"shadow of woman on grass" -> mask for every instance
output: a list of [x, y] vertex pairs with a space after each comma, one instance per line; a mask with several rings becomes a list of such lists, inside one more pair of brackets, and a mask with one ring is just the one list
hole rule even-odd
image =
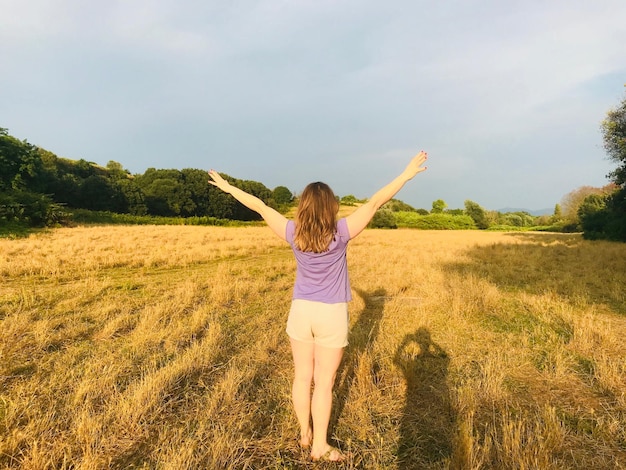
[[432, 468], [452, 456], [452, 442], [456, 418], [451, 401], [447, 380], [448, 368], [450, 359], [445, 351], [433, 341], [428, 329], [420, 327], [414, 333], [406, 335], [396, 352], [394, 362], [404, 374], [406, 381], [406, 398], [400, 426], [400, 437], [397, 453], [399, 468], [408, 469]]
[[356, 375], [356, 368], [363, 353], [370, 349], [378, 336], [387, 293], [382, 287], [371, 292], [367, 292], [355, 288], [356, 293], [363, 299], [365, 305], [358, 318], [349, 333], [349, 344], [346, 348], [342, 362], [337, 374], [337, 384], [335, 388], [335, 404], [331, 418], [329, 429], [335, 429], [338, 421], [343, 411]]

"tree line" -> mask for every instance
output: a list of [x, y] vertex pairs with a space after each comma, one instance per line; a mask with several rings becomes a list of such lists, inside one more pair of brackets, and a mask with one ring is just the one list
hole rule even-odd
[[[143, 174], [132, 174], [116, 161], [109, 161], [105, 167], [83, 159], [74, 160], [58, 157], [54, 153], [11, 136], [5, 128], [0, 129], [0, 223], [15, 222], [35, 226], [57, 225], [69, 222], [74, 209], [132, 215], [137, 217], [148, 216], [191, 218], [210, 218], [243, 221], [260, 220], [260, 216], [231, 197], [208, 183], [207, 171], [196, 169], [162, 169], [148, 168]], [[446, 210], [447, 204], [440, 199], [433, 202], [432, 210], [416, 209], [401, 201], [394, 199], [384, 206], [374, 218], [370, 227], [394, 228], [398, 225], [446, 229], [487, 228], [494, 223], [509, 224], [520, 227], [535, 225], [535, 219], [527, 213], [506, 214], [507, 221], [492, 215], [473, 201], [465, 201], [465, 209]], [[261, 199], [268, 205], [284, 213], [296, 202], [294, 194], [285, 186], [279, 186], [271, 190], [260, 182], [238, 179], [222, 175], [232, 184]], [[343, 205], [355, 205], [363, 202], [351, 195], [339, 199]], [[417, 216], [433, 215], [429, 220], [417, 222]]]
[[[34, 226], [53, 225], [68, 217], [72, 209], [85, 209], [93, 211], [106, 211], [124, 214], [170, 217], [209, 217], [245, 221], [259, 220], [259, 215], [242, 205], [233, 198], [209, 184], [206, 171], [197, 169], [161, 169], [149, 168], [142, 174], [131, 174], [119, 162], [109, 161], [105, 167], [83, 160], [71, 160], [59, 157], [51, 152], [9, 135], [8, 130], [0, 127], [0, 221], [25, 223]], [[242, 180], [222, 175], [232, 184], [258, 197], [270, 206], [284, 212], [295, 198], [286, 186], [279, 186], [271, 190], [261, 183], [254, 181]]]
[[[70, 160], [10, 135], [7, 129], [0, 128], [0, 225], [15, 223], [31, 226], [51, 226], [70, 222], [72, 209], [82, 209], [132, 215], [190, 218], [209, 218], [248, 221], [260, 220], [260, 216], [208, 183], [206, 171], [197, 169], [161, 169], [149, 168], [142, 174], [131, 174], [119, 162], [109, 161], [105, 167], [85, 160]], [[464, 209], [447, 209], [447, 204], [441, 199], [433, 201], [431, 210], [416, 209], [401, 201], [394, 199], [381, 208], [372, 221], [371, 226], [393, 228], [398, 226], [454, 229], [473, 228], [542, 227], [565, 232], [582, 231], [586, 238], [626, 241], [626, 97], [618, 107], [609, 111], [601, 126], [605, 149], [609, 158], [619, 165], [608, 176], [611, 183], [601, 188], [581, 187], [566, 195], [551, 216], [535, 217], [526, 212], [503, 213], [486, 210], [472, 200], [465, 200]], [[284, 185], [271, 190], [259, 182], [223, 176], [232, 184], [258, 197], [268, 205], [284, 213], [297, 202], [294, 194]], [[363, 203], [351, 194], [340, 199], [341, 204], [354, 205]]]

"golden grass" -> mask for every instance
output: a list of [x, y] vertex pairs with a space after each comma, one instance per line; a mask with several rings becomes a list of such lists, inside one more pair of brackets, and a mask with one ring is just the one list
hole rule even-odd
[[[231, 228], [176, 226], [65, 228], [23, 239], [0, 241], [0, 467], [42, 469], [156, 468], [161, 469], [315, 468], [297, 445], [298, 428], [290, 406], [291, 358], [284, 330], [295, 266], [289, 248], [264, 227]], [[333, 440], [352, 455], [340, 468], [395, 469], [609, 469], [626, 467], [626, 244], [584, 241], [577, 235], [520, 233], [393, 231], [367, 230], [349, 246], [349, 261], [353, 291], [350, 342], [338, 377], [332, 422]]]

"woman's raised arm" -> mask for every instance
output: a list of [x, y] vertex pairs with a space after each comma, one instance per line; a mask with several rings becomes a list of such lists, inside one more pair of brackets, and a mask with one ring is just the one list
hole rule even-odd
[[392, 181], [378, 191], [364, 204], [346, 218], [349, 234], [352, 239], [362, 232], [371, 220], [378, 209], [387, 202], [410, 180], [419, 173], [424, 171], [428, 168], [422, 166], [427, 158], [427, 152], [421, 151], [412, 159], [403, 172]]
[[286, 240], [286, 232], [287, 218], [274, 209], [268, 206], [260, 199], [228, 183], [219, 173], [211, 169], [208, 173], [211, 178], [208, 182], [225, 192], [232, 195], [236, 199], [245, 206], [261, 215], [261, 216], [276, 235], [278, 235], [281, 239]]

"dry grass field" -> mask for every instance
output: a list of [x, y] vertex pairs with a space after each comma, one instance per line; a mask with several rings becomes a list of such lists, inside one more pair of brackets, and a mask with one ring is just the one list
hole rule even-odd
[[297, 446], [298, 427], [290, 406], [291, 357], [284, 331], [295, 267], [290, 250], [265, 227], [113, 226], [58, 229], [19, 240], [0, 240], [0, 467], [15, 469], [274, 469], [293, 468], [436, 469], [626, 469], [626, 244], [585, 241], [573, 234], [395, 231], [368, 230], [350, 244], [348, 256], [353, 290], [350, 342], [337, 381], [331, 438], [351, 457], [342, 465], [313, 464]]

